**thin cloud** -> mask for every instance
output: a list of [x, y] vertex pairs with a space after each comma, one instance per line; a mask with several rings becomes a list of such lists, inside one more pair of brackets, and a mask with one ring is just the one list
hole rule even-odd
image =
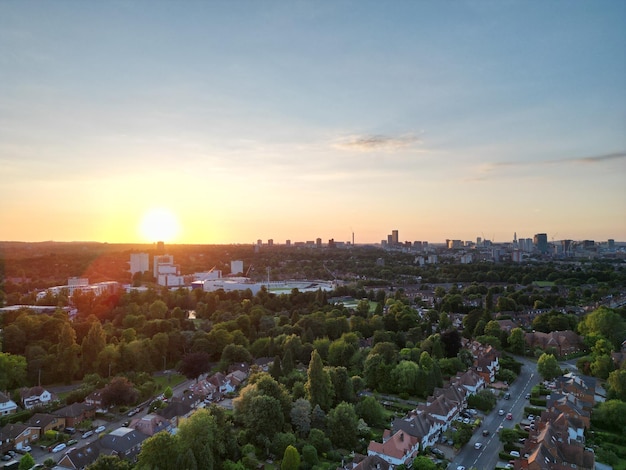
[[578, 158], [569, 159], [564, 161], [569, 161], [587, 163], [600, 163], [613, 160], [626, 158], [626, 152], [618, 152], [614, 153]]
[[467, 178], [464, 180], [473, 182], [478, 181], [484, 181], [490, 179], [498, 174], [499, 170], [515, 167], [532, 167], [551, 166], [561, 164], [600, 164], [612, 161], [626, 158], [626, 152], [617, 152], [613, 153], [583, 157], [574, 157], [555, 160], [531, 161], [492, 162], [488, 162], [483, 164], [478, 167], [475, 175]]
[[341, 139], [332, 146], [341, 150], [366, 152], [379, 151], [388, 151], [392, 152], [408, 148], [422, 143], [422, 140], [413, 135], [397, 136], [392, 136], [377, 134], [373, 135], [355, 135], [346, 137]]

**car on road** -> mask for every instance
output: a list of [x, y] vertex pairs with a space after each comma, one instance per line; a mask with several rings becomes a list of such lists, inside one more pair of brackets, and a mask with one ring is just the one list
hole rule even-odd
[[511, 398], [511, 394], [508, 392], [504, 394], [504, 398], [505, 400], [509, 400]]
[[476, 442], [474, 446], [474, 447], [476, 450], [480, 450], [482, 447], [482, 443], [478, 442]]
[[57, 445], [51, 450], [52, 453], [56, 453], [61, 451], [66, 448], [66, 444], [65, 443], [61, 443]]
[[103, 425], [101, 425], [96, 428], [94, 432], [97, 434], [101, 433], [101, 432], [105, 431], [106, 427]]
[[529, 393], [528, 392], [525, 396], [525, 399], [529, 399], [531, 398], [531, 394]]
[[457, 465], [457, 470], [466, 470], [466, 467], [461, 465], [459, 465], [458, 467]]
[[505, 413], [506, 412], [502, 409], [501, 408], [498, 412], [499, 417], [500, 416], [503, 416]]
[[84, 439], [91, 437], [93, 435], [93, 431], [90, 430], [90, 431], [85, 432], [82, 436], [83, 440]]
[[482, 431], [482, 435], [484, 436], [488, 436], [490, 433], [491, 432], [487, 429], [485, 429]]
[[78, 440], [76, 439], [72, 439], [67, 442], [67, 445], [74, 445], [78, 443]]
[[513, 418], [513, 417], [512, 413], [508, 413], [506, 416], [507, 421], [508, 420], [512, 420]]

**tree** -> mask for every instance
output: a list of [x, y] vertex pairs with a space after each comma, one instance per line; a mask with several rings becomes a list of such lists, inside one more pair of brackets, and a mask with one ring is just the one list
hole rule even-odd
[[291, 446], [295, 446], [296, 442], [296, 438], [294, 434], [289, 432], [277, 432], [274, 437], [271, 444], [271, 450], [274, 455], [283, 455], [287, 447]]
[[179, 452], [177, 442], [178, 438], [165, 431], [161, 431], [146, 439], [142, 444], [141, 450], [138, 457], [138, 462], [136, 468], [139, 470], [150, 470], [154, 469], [169, 470], [174, 470], [178, 469], [176, 460]]
[[102, 454], [98, 456], [95, 462], [86, 467], [86, 470], [132, 470], [132, 465], [128, 461], [120, 458], [116, 455], [106, 455]]
[[16, 389], [21, 387], [26, 384], [27, 363], [26, 358], [20, 355], [0, 352], [0, 390], [6, 391]]
[[595, 377], [606, 380], [609, 376], [610, 372], [614, 370], [613, 362], [611, 356], [606, 354], [596, 356], [595, 360], [590, 364], [591, 373]]
[[311, 427], [311, 405], [309, 401], [303, 398], [299, 398], [293, 403], [290, 415], [292, 424], [294, 427], [296, 432], [299, 437], [304, 437], [309, 434]]
[[584, 317], [580, 322], [578, 326], [579, 332], [583, 335], [588, 335], [594, 333], [598, 334], [608, 339], [613, 345], [615, 350], [619, 349], [622, 343], [626, 338], [626, 321], [615, 310], [604, 307], [600, 307]]
[[[217, 426], [215, 417], [211, 415], [209, 411], [205, 409], [198, 409], [187, 419], [183, 420], [179, 427], [177, 435], [183, 456], [186, 450], [191, 452], [193, 459], [188, 456], [186, 461], [190, 462], [194, 461], [200, 464], [201, 468], [209, 470], [216, 468], [220, 468], [217, 444], [219, 430]], [[179, 469], [186, 467], [179, 465]]]
[[537, 362], [537, 370], [544, 380], [551, 380], [561, 375], [562, 372], [554, 355], [545, 353], [543, 353], [539, 358]]
[[328, 411], [332, 404], [333, 393], [331, 381], [329, 375], [324, 369], [321, 358], [316, 350], [312, 350], [311, 357], [307, 374], [307, 380], [305, 387], [310, 402], [312, 406], [319, 405], [323, 410]]
[[607, 380], [608, 389], [609, 389], [610, 398], [618, 399], [622, 401], [626, 401], [626, 369], [618, 369], [620, 370], [615, 370], [610, 373]]
[[524, 354], [525, 348], [525, 336], [523, 330], [518, 327], [512, 329], [510, 335], [508, 339], [509, 344], [512, 353], [520, 355]]
[[384, 427], [387, 423], [387, 412], [376, 398], [372, 396], [366, 396], [356, 405], [355, 410], [358, 416], [364, 420], [370, 427]]
[[57, 356], [57, 376], [64, 381], [68, 383], [71, 382], [80, 368], [78, 355], [80, 348], [76, 342], [76, 334], [70, 323], [66, 321], [63, 325], [58, 337]]
[[189, 379], [197, 379], [201, 375], [208, 372], [210, 364], [209, 361], [209, 355], [205, 352], [195, 352], [184, 355], [179, 370], [184, 375]]
[[107, 407], [113, 405], [132, 405], [139, 399], [139, 392], [127, 378], [123, 377], [114, 377], [111, 381], [102, 391], [101, 397], [103, 405]]
[[436, 470], [437, 468], [436, 464], [430, 459], [424, 455], [420, 455], [413, 460], [412, 469], [415, 470]]
[[36, 463], [34, 459], [31, 455], [30, 453], [27, 453], [20, 459], [18, 469], [21, 470], [30, 470], [35, 464]]
[[595, 408], [592, 414], [592, 424], [604, 429], [618, 432], [622, 432], [626, 427], [626, 403], [613, 399], [601, 403]]
[[169, 386], [167, 387], [166, 387], [163, 393], [163, 396], [168, 400], [172, 398], [173, 394], [173, 392], [170, 386]]
[[281, 464], [281, 470], [298, 470], [300, 463], [300, 456], [297, 450], [293, 445], [289, 445], [285, 450]]
[[100, 321], [96, 320], [91, 325], [88, 333], [83, 340], [81, 348], [82, 350], [82, 360], [83, 370], [88, 371], [98, 371], [98, 357], [100, 353], [106, 346], [106, 334], [102, 327]]
[[158, 319], [165, 319], [168, 309], [167, 304], [161, 300], [155, 300], [149, 307], [148, 312], [149, 310], [149, 316], [151, 320]]
[[358, 419], [353, 405], [343, 402], [329, 412], [328, 419], [328, 425], [330, 432], [330, 438], [335, 447], [346, 449], [352, 449], [357, 445], [358, 429]]

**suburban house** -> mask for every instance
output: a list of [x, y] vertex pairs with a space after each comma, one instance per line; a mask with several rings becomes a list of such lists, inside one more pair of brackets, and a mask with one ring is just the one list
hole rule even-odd
[[456, 385], [464, 387], [470, 394], [475, 394], [480, 390], [485, 388], [486, 384], [484, 377], [479, 374], [472, 369], [468, 369], [466, 372], [462, 373], [456, 375], [452, 382]]
[[172, 427], [168, 420], [156, 414], [147, 414], [140, 418], [136, 418], [132, 420], [128, 427], [136, 430], [148, 436], [151, 436], [163, 430], [170, 431]]
[[181, 420], [190, 416], [195, 410], [191, 405], [180, 400], [172, 400], [166, 407], [157, 411], [156, 414], [168, 422], [172, 428], [177, 428]]
[[473, 368], [476, 373], [481, 376], [486, 383], [491, 383], [495, 381], [495, 377], [500, 368], [499, 362], [500, 352], [491, 346], [489, 345], [485, 346], [478, 343], [474, 342], [469, 350], [473, 353], [474, 361]]
[[394, 467], [377, 455], [371, 455], [365, 456], [358, 454], [356, 454], [351, 465], [344, 467], [349, 470], [390, 470]]
[[55, 430], [63, 430], [65, 427], [65, 418], [57, 416], [50, 414], [39, 413], [35, 413], [25, 424], [39, 429], [39, 435], [43, 436], [46, 431]]
[[133, 429], [121, 427], [107, 434], [88, 445], [68, 451], [58, 462], [58, 466], [63, 468], [80, 470], [84, 468], [97, 460], [100, 455], [116, 455], [122, 459], [128, 460], [134, 462], [141, 448], [141, 444], [148, 436]]
[[558, 356], [564, 356], [578, 352], [584, 349], [584, 343], [581, 336], [570, 330], [563, 331], [554, 331], [549, 333], [537, 332], [525, 333], [525, 337], [526, 345], [531, 349], [539, 348], [545, 351], [553, 349]]
[[88, 405], [85, 403], [75, 403], [54, 411], [52, 414], [59, 417], [65, 418], [66, 424], [64, 425], [71, 427], [75, 427], [82, 421], [86, 419], [93, 419], [96, 415], [96, 407], [93, 405]]
[[0, 416], [3, 416], [11, 414], [16, 413], [18, 408], [17, 404], [13, 401], [4, 393], [0, 392]]
[[40, 386], [37, 386], [29, 388], [24, 388], [19, 391], [24, 409], [30, 409], [45, 406], [53, 402], [58, 400], [57, 396]]
[[537, 432], [532, 433], [526, 444], [528, 450], [523, 450], [529, 457], [516, 460], [515, 469], [542, 470], [557, 468], [576, 468], [580, 470], [593, 470], [595, 466], [595, 457], [592, 451], [586, 449], [582, 443], [576, 440], [570, 440], [567, 435], [567, 430], [561, 428], [561, 423], [544, 423]]
[[445, 423], [431, 416], [427, 413], [417, 413], [413, 412], [403, 418], [396, 418], [392, 421], [391, 426], [392, 432], [396, 433], [402, 431], [409, 435], [414, 437], [418, 440], [421, 449], [434, 445], [442, 432], [448, 427], [448, 423]]
[[13, 449], [19, 450], [35, 441], [39, 439], [39, 429], [31, 426], [19, 423], [9, 424], [0, 429], [0, 453], [4, 453]]
[[414, 458], [418, 455], [419, 449], [419, 443], [418, 439], [401, 431], [391, 434], [391, 430], [385, 430], [383, 436], [383, 443], [371, 441], [368, 447], [368, 455], [373, 456], [378, 456], [383, 460], [394, 466], [411, 464]]
[[102, 395], [103, 389], [99, 389], [101, 390], [96, 390], [91, 393], [86, 397], [84, 401], [87, 405], [91, 405], [96, 407], [98, 411], [106, 411], [105, 407], [103, 407], [103, 402]]

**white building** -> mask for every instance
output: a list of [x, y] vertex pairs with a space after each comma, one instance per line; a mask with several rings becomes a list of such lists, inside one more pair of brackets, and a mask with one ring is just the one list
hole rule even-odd
[[136, 273], [141, 273], [149, 271], [149, 254], [145, 253], [131, 253], [130, 258], [130, 268], [129, 270], [132, 276]]
[[243, 267], [243, 261], [239, 260], [234, 260], [232, 261], [231, 262], [231, 274], [235, 275], [240, 274], [244, 274]]

